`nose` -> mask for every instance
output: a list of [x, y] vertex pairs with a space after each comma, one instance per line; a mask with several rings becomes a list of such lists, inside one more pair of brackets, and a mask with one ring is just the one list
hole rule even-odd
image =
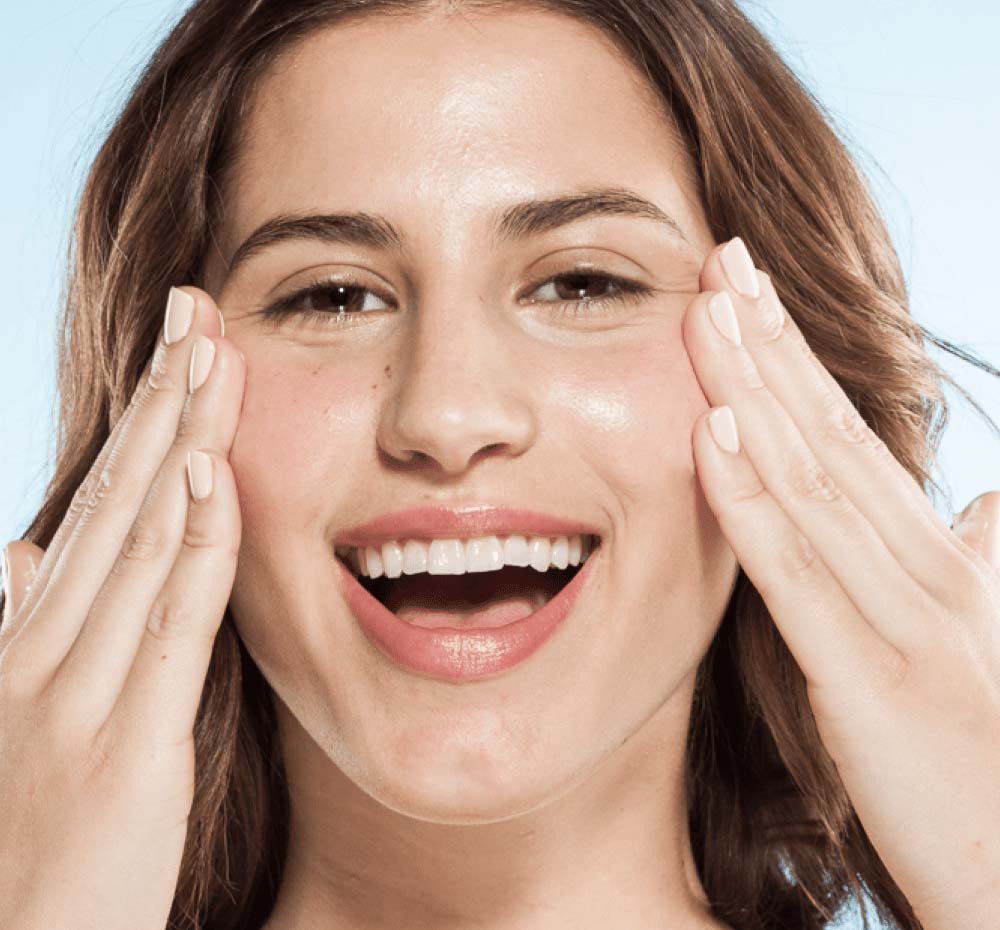
[[380, 412], [377, 436], [379, 448], [393, 460], [437, 472], [437, 478], [459, 476], [487, 455], [519, 456], [532, 444], [536, 430], [536, 409], [532, 401], [532, 375], [517, 363], [517, 346], [501, 334], [507, 330], [478, 305], [466, 300], [459, 303], [453, 299], [449, 307], [438, 302], [435, 309], [416, 313], [408, 338], [402, 342], [388, 396]]

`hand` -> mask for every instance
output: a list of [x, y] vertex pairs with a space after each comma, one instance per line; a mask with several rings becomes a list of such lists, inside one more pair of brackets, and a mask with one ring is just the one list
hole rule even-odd
[[[221, 318], [207, 293], [189, 286], [171, 308], [171, 324], [184, 321], [184, 293], [196, 299], [189, 333], [166, 346], [162, 332], [136, 393], [77, 492], [47, 551], [20, 540], [7, 545], [10, 575], [0, 636], [0, 862], [0, 926], [7, 930], [128, 930], [166, 926], [176, 888], [194, 791], [194, 723], [216, 634], [231, 592], [242, 529], [236, 487], [227, 457], [236, 431], [245, 379], [245, 360], [220, 334]], [[192, 470], [196, 491], [210, 475], [215, 487], [200, 501], [189, 496], [188, 450], [204, 450], [210, 457]], [[197, 371], [215, 355], [205, 384], [189, 395], [189, 361], [197, 338]]]
[[[756, 271], [741, 241], [712, 250], [701, 269], [701, 293], [692, 300], [683, 322], [684, 339], [702, 388], [713, 407], [728, 405], [734, 413], [741, 448], [732, 455], [715, 444], [706, 414], [697, 420], [692, 435], [697, 472], [703, 491], [740, 565], [761, 596], [803, 674], [817, 726], [871, 842], [927, 930], [980, 930], [996, 924], [1000, 903], [1000, 492], [982, 495], [975, 518], [953, 530], [945, 525], [919, 486], [867, 424], [784, 311], [769, 277]], [[728, 343], [709, 320], [709, 299], [722, 290], [731, 296], [743, 344]]]

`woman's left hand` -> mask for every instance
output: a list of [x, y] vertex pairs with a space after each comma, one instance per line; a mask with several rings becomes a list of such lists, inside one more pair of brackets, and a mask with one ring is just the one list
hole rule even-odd
[[[703, 491], [740, 565], [759, 593], [804, 675], [817, 726], [871, 842], [927, 930], [987, 930], [1000, 918], [1000, 491], [979, 496], [972, 518], [948, 528], [918, 485], [861, 416], [782, 307], [768, 275], [757, 272], [739, 239], [710, 252], [684, 322], [684, 339], [699, 381], [712, 406], [732, 408], [741, 448], [733, 455], [715, 444], [706, 413], [696, 421], [692, 436], [697, 472]], [[727, 342], [714, 327], [708, 311], [711, 298], [723, 290], [731, 297], [743, 345]]]

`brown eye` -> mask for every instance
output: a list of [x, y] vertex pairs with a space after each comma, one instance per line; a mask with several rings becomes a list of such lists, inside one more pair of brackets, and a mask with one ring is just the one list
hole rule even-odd
[[653, 288], [630, 280], [584, 268], [580, 268], [542, 281], [528, 293], [535, 294], [550, 288], [552, 299], [529, 299], [528, 304], [554, 304], [558, 308], [556, 316], [584, 317], [595, 315], [599, 310], [614, 304], [623, 304], [631, 300], [638, 300], [655, 292]]
[[[318, 279], [261, 311], [266, 318], [279, 320], [296, 316], [336, 326], [348, 326], [358, 322], [361, 317], [390, 308], [394, 302], [351, 280]], [[551, 284], [555, 292], [551, 299], [530, 300], [528, 304], [555, 305], [557, 316], [589, 316], [606, 305], [619, 304], [655, 293], [653, 289], [637, 282], [583, 268], [549, 278], [535, 285], [528, 293], [535, 294]]]
[[321, 318], [336, 325], [354, 321], [350, 318], [362, 316], [382, 310], [386, 301], [373, 291], [349, 280], [320, 279], [305, 286], [287, 297], [281, 298], [261, 312], [266, 318], [277, 319], [298, 316], [308, 319]]
[[614, 288], [617, 280], [607, 275], [585, 272], [575, 272], [567, 274], [559, 275], [549, 279], [544, 284], [553, 283], [556, 300], [566, 302], [606, 300], [618, 293]]
[[301, 301], [301, 310], [306, 313], [332, 313], [336, 315], [343, 313], [364, 313], [383, 308], [370, 305], [369, 296], [377, 301], [381, 300], [372, 291], [350, 283], [331, 282], [320, 286], [311, 288], [299, 294], [295, 301]]

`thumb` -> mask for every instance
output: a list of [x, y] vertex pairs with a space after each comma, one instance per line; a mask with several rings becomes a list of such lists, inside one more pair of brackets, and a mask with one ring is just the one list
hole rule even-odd
[[7, 544], [3, 551], [3, 584], [5, 597], [1, 627], [5, 628], [13, 616], [18, 606], [22, 603], [45, 553], [43, 549], [25, 540], [15, 540]]
[[983, 494], [974, 499], [957, 517], [952, 528], [954, 533], [981, 556], [995, 571], [1000, 572], [1000, 491], [991, 491]]

